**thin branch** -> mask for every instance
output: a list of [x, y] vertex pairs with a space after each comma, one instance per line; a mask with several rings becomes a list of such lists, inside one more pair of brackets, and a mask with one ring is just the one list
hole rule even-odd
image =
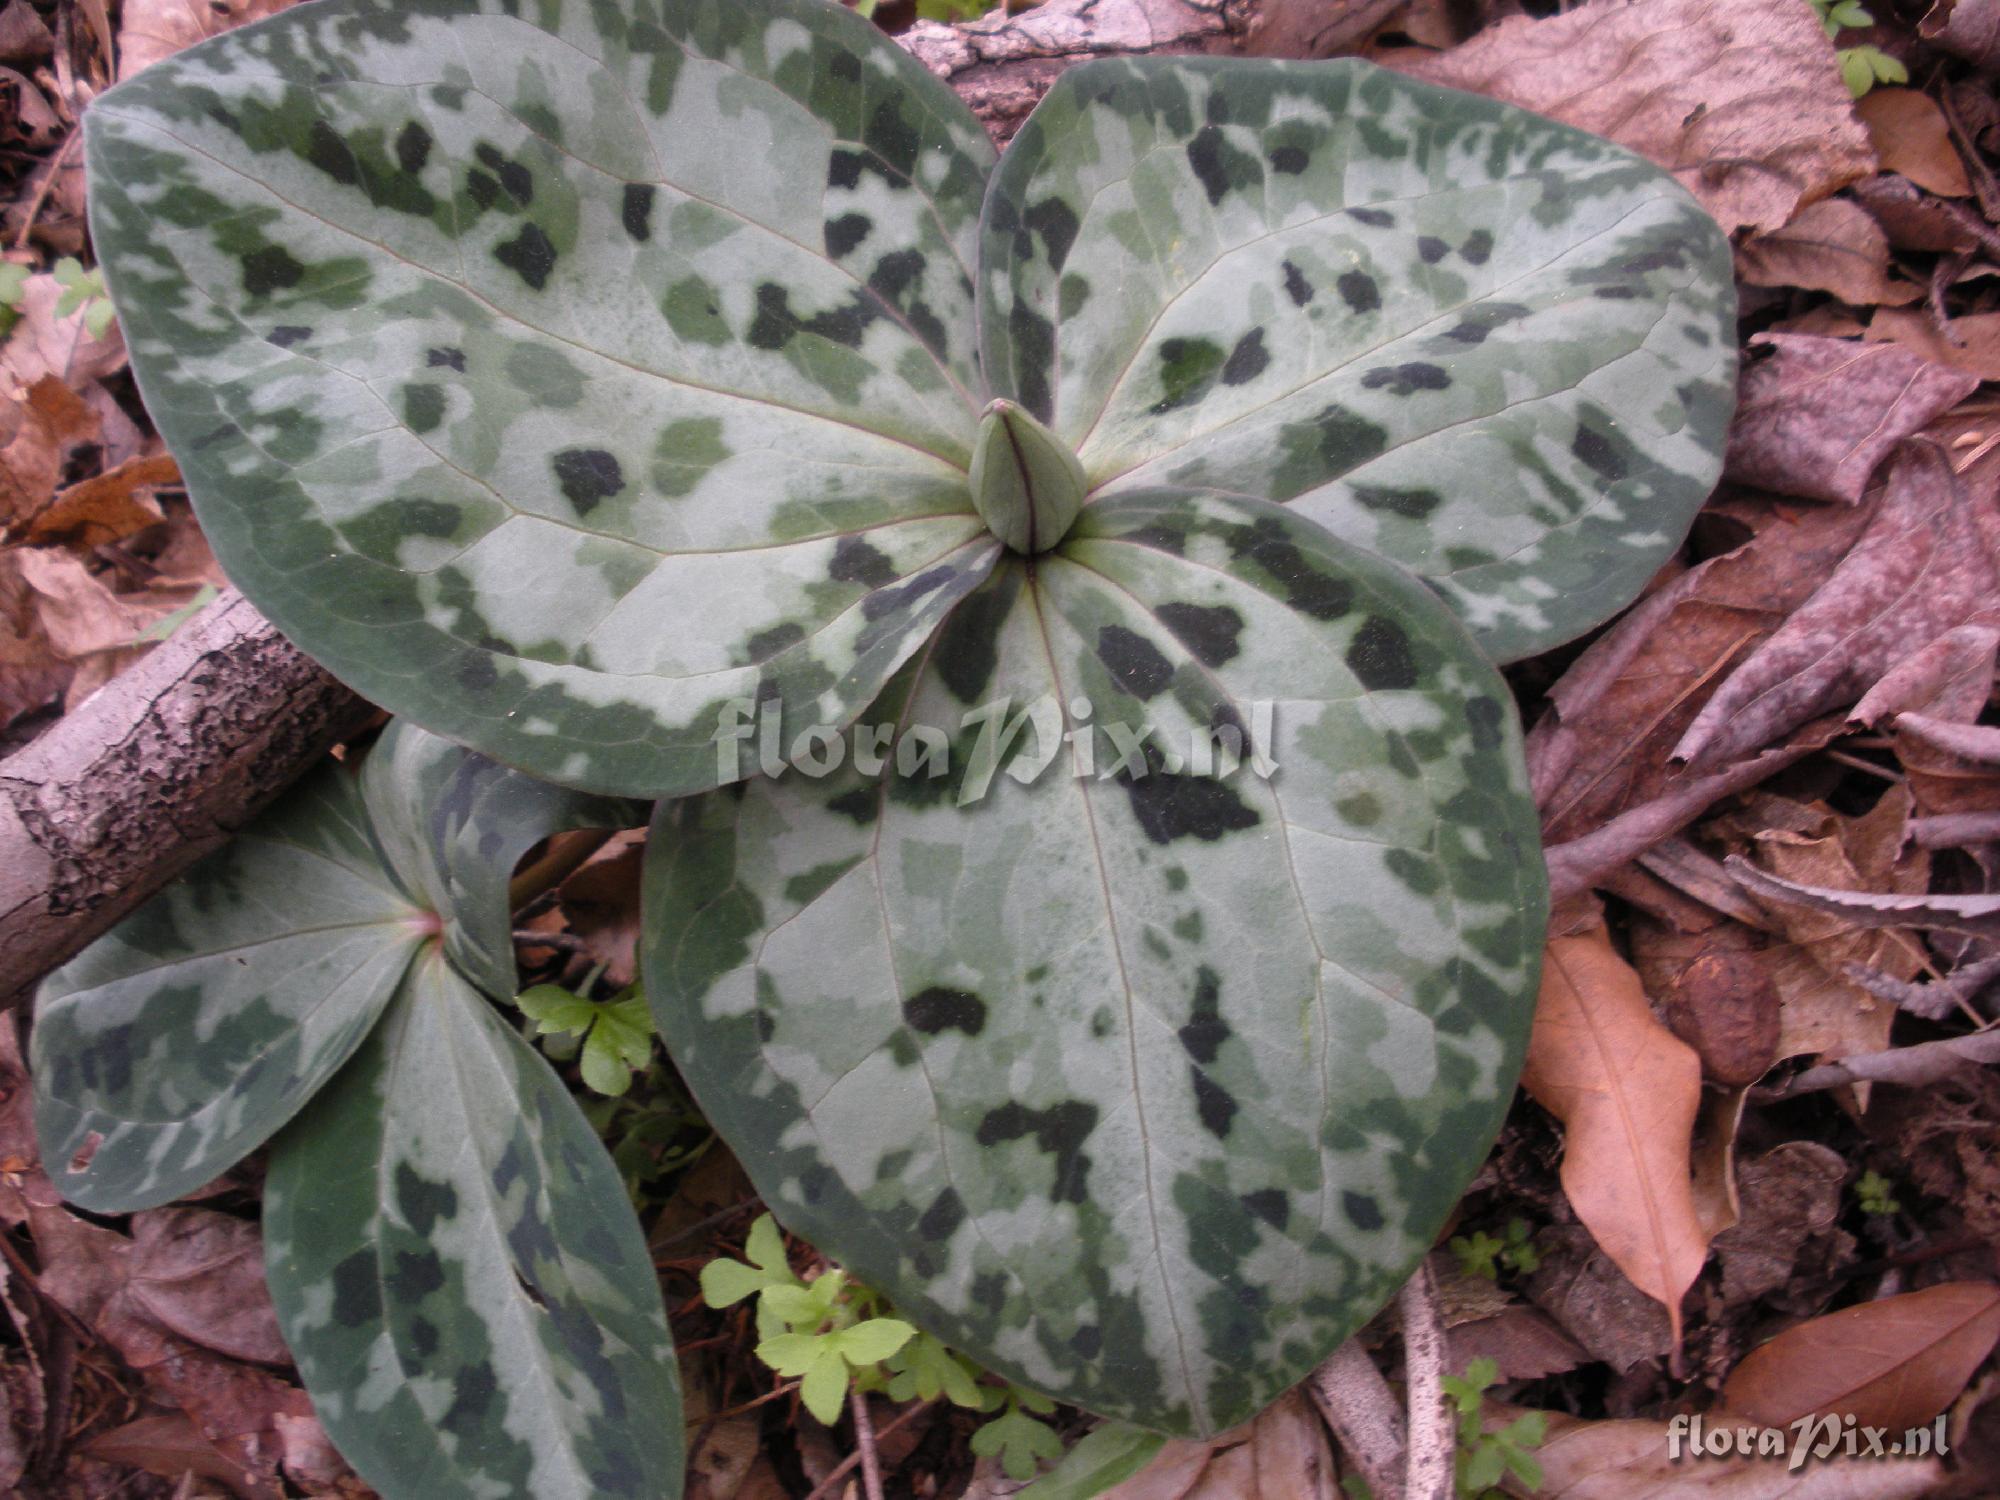
[[1765, 1103], [1864, 1081], [1916, 1087], [1938, 1082], [1959, 1075], [1967, 1066], [2000, 1063], [2000, 1028], [1856, 1056], [1809, 1068], [1786, 1082], [1752, 1092], [1752, 1102]]
[[1341, 1446], [1344, 1455], [1365, 1481], [1375, 1500], [1404, 1500], [1403, 1472], [1405, 1448], [1403, 1415], [1390, 1388], [1357, 1338], [1349, 1337], [1307, 1378], [1306, 1389]]
[[1425, 1259], [1398, 1294], [1404, 1345], [1408, 1418], [1408, 1452], [1405, 1500], [1453, 1500], [1456, 1437], [1442, 1382], [1446, 1343], [1429, 1259]]

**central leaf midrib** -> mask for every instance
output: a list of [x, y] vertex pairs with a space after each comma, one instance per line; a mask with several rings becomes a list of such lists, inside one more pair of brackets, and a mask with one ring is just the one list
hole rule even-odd
[[[1124, 1007], [1134, 1110], [1138, 1128], [1154, 1263], [1163, 1303], [1171, 1323], [1183, 1387], [1191, 1405], [1200, 1415], [1200, 1425], [1206, 1429], [1208, 1405], [1206, 1387], [1196, 1383], [1178, 1303], [1166, 1268], [1165, 1242], [1160, 1223], [1158, 1195], [1154, 1183], [1153, 1148], [1146, 1120], [1137, 1032], [1137, 1006], [1118, 928], [1118, 913], [1109, 885], [1089, 787], [1089, 778], [1074, 777], [1093, 854], [1093, 865], [1105, 911], [1106, 929], [1120, 976], [1120, 992]], [[1057, 706], [1066, 730], [1073, 728], [1062, 674], [1043, 613], [1043, 604], [1033, 565], [1027, 568], [1022, 597], [1014, 606], [1030, 608], [1056, 690]]]
[[[444, 1015], [438, 1020], [456, 1094], [456, 1113], [469, 1124], [475, 1117], [466, 1102], [474, 1096], [466, 1075], [465, 1032], [472, 1029], [481, 1045], [486, 1042], [480, 1018], [458, 1013], [464, 1005], [486, 1006], [486, 1002], [440, 954], [433, 960], [446, 971], [432, 980], [440, 992], [434, 997]], [[534, 1323], [532, 1307], [514, 1286], [500, 1291], [502, 1314], [524, 1337], [531, 1353], [524, 1361], [531, 1377], [510, 1387], [502, 1382], [511, 1416], [522, 1385], [528, 1385], [541, 1397], [533, 1409], [552, 1417], [571, 1405], [554, 1373], [553, 1363]], [[470, 1193], [506, 1267], [519, 1275], [490, 1190], [494, 1170], [482, 1149], [479, 1130], [469, 1130], [461, 1149], [475, 1161], [478, 1190]], [[564, 1467], [570, 1471], [573, 1496], [582, 1497], [596, 1494], [595, 1484], [582, 1468], [570, 1425], [554, 1420], [544, 1430], [553, 1438], [531, 1443], [534, 1453], [545, 1454], [551, 1445], [561, 1453]], [[382, 1176], [390, 1156], [385, 1150], [377, 1173], [378, 1203], [385, 1207], [390, 1201]], [[524, 1190], [523, 1217], [533, 1214], [535, 1206]], [[479, 1319], [475, 1303], [468, 1301], [466, 1313]], [[463, 994], [451, 993], [454, 981]], [[521, 1098], [516, 1090], [512, 1095], [518, 1107]], [[593, 1327], [603, 1328], [593, 1317]]]

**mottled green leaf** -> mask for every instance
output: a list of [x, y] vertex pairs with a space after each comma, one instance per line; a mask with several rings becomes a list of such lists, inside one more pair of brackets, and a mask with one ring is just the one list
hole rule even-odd
[[[925, 725], [951, 740], [947, 775], [799, 772], [660, 807], [648, 849], [646, 992], [683, 1073], [778, 1215], [939, 1338], [1027, 1386], [1148, 1427], [1205, 1434], [1250, 1417], [1377, 1309], [1428, 1246], [1505, 1116], [1532, 1012], [1545, 885], [1507, 689], [1451, 614], [1408, 575], [1272, 504], [1157, 491], [1093, 503], [1054, 552], [1004, 563], [876, 707], [908, 745]], [[1153, 735], [1116, 774], [1074, 775], [1070, 747], [1023, 728], [1012, 758], [979, 752], [979, 708], [1076, 732], [1077, 701], [1091, 704], [1098, 774], [1119, 760], [1111, 733]], [[1195, 775], [1196, 733], [1233, 728], [1277, 769]], [[1044, 747], [1058, 754], [1038, 778], [1015, 779]]]
[[271, 1136], [353, 1052], [385, 1006], [428, 930], [427, 914], [397, 887], [382, 864], [353, 776], [331, 765], [302, 783], [221, 851], [208, 857], [49, 979], [38, 994], [31, 1063], [42, 1157], [59, 1191], [85, 1207], [109, 1213], [165, 1204], [204, 1185]]
[[234, 581], [285, 631], [363, 694], [427, 726], [556, 782], [649, 796], [711, 787], [754, 766], [719, 767], [710, 734], [725, 703], [773, 700], [802, 723], [852, 719], [998, 552], [971, 507], [963, 476], [980, 399], [970, 295], [977, 217], [992, 153], [982, 130], [953, 93], [858, 17], [817, 0], [639, 0], [616, 6], [579, 0], [327, 0], [184, 51], [93, 103], [87, 134], [93, 232], [149, 409], [179, 460], [205, 531]]
[[1091, 1500], [1141, 1471], [1153, 1458], [1164, 1444], [1164, 1436], [1118, 1422], [1105, 1422], [1094, 1428], [1073, 1446], [1053, 1468], [1020, 1494], [1022, 1500]]
[[362, 790], [382, 849], [398, 879], [422, 906], [442, 916], [445, 953], [462, 974], [492, 998], [513, 998], [517, 985], [508, 885], [518, 861], [539, 841], [557, 831], [634, 826], [646, 817], [642, 804], [583, 794], [533, 779], [398, 719], [387, 728], [369, 754], [361, 774]]
[[1729, 246], [1718, 228], [1664, 172], [1606, 141], [1489, 100], [1425, 85], [1356, 61], [1304, 64], [1238, 59], [1145, 58], [1093, 62], [1065, 72], [1011, 144], [984, 211], [981, 281], [985, 354], [993, 394], [1017, 398], [1075, 448], [1100, 495], [1168, 484], [1272, 499], [1428, 577], [1498, 661], [1569, 640], [1627, 603], [1678, 542], [1717, 478], [1733, 391], [1734, 311]]
[[42, 986], [33, 1041], [38, 1127], [59, 1190], [81, 1205], [104, 1211], [128, 1211], [164, 1203], [201, 1187], [267, 1139], [342, 1065], [387, 1004], [418, 946], [440, 929], [451, 960], [490, 994], [510, 997], [516, 985], [506, 886], [515, 862], [536, 840], [564, 828], [636, 821], [643, 811], [632, 804], [548, 787], [399, 721], [383, 732], [359, 778], [330, 766], [293, 790], [230, 845], [201, 863]]
[[360, 1475], [394, 1500], [650, 1500], [679, 1493], [682, 1459], [681, 1415], [673, 1351], [652, 1263], [614, 1167], [560, 1079], [433, 948], [413, 968], [389, 1014], [354, 1060], [276, 1142], [264, 1202], [267, 1274], [285, 1338], [331, 1438]]

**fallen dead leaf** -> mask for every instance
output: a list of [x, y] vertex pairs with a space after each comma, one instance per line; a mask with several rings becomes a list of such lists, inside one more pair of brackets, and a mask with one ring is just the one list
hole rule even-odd
[[62, 379], [46, 374], [29, 386], [13, 409], [13, 431], [0, 450], [0, 524], [10, 528], [33, 517], [51, 503], [67, 461], [77, 447], [98, 437], [98, 422], [90, 408]]
[[272, 1482], [247, 1473], [205, 1438], [185, 1413], [175, 1412], [144, 1416], [87, 1440], [80, 1451], [102, 1461], [128, 1466], [174, 1481], [193, 1476], [215, 1482], [243, 1500], [278, 1500], [282, 1493]]
[[0, 10], [0, 63], [18, 64], [41, 62], [53, 53], [54, 38], [48, 27], [27, 0], [9, 0]]
[[1888, 483], [1863, 535], [1824, 583], [1714, 692], [1673, 750], [1675, 760], [1712, 765], [1765, 745], [1822, 712], [1854, 703], [1890, 669], [1952, 628], [2000, 617], [2000, 509], [1984, 494], [1976, 502], [1939, 444], [1911, 439], [1891, 462]]
[[1504, 19], [1453, 50], [1405, 68], [1436, 83], [1491, 95], [1612, 138], [1670, 170], [1726, 229], [1780, 230], [1806, 205], [1875, 170], [1875, 154], [1840, 81], [1835, 50], [1809, 8], [1784, 0], [1594, 0], [1549, 20]]
[[297, 0], [124, 0], [117, 40], [119, 81], [123, 81], [152, 64], [202, 40], [286, 9]]
[[1692, 1195], [1690, 1160], [1691, 1135], [1700, 1100], [1700, 1065], [1695, 1053], [1655, 1019], [1634, 970], [1612, 948], [1602, 928], [1586, 936], [1551, 940], [1522, 1082], [1532, 1096], [1566, 1125], [1560, 1178], [1571, 1205], [1596, 1242], [1637, 1288], [1665, 1306], [1675, 1342], [1680, 1338], [1680, 1301], [1705, 1261], [1708, 1238]]
[[1660, 992], [1662, 1017], [1673, 1033], [1697, 1052], [1707, 1078], [1726, 1085], [1745, 1086], [1759, 1079], [1778, 1057], [1781, 1003], [1779, 993], [1758, 955], [1745, 948], [1712, 942], [1699, 949], [1695, 958], [1674, 973], [1670, 985]]
[[129, 646], [155, 618], [118, 598], [72, 554], [56, 549], [22, 547], [0, 552], [0, 567], [11, 566], [35, 594], [38, 617], [51, 645], [60, 656], [70, 661]]
[[[1720, 1270], [1724, 1306], [1739, 1307], [1774, 1294], [1811, 1296], [1831, 1284], [1831, 1271], [1844, 1265], [1853, 1253], [1854, 1239], [1837, 1227], [1849, 1165], [1839, 1154], [1816, 1142], [1791, 1140], [1740, 1164], [1737, 1174], [1739, 1222], [1715, 1236], [1712, 1247]], [[1787, 1311], [1816, 1311], [1790, 1302], [1780, 1302]]]
[[1870, 343], [1890, 342], [1923, 358], [1976, 376], [1982, 380], [2000, 380], [2000, 312], [1975, 312], [1952, 318], [1941, 333], [1926, 310], [1910, 308], [1882, 308], [1871, 321], [1865, 334]]
[[[1780, 997], [1777, 1058], [1814, 1054], [1825, 1060], [1878, 1051], [1887, 1046], [1896, 1011], [1846, 974], [1850, 966], [1865, 967], [1903, 981], [1912, 978], [1925, 963], [1922, 946], [1910, 935], [1885, 928], [1861, 928], [1837, 914], [1785, 902], [1760, 902], [1780, 940], [1757, 954]], [[1752, 850], [1758, 867], [1792, 882], [1863, 893], [1910, 894], [1928, 888], [1931, 862], [1925, 850], [1905, 850], [1903, 834], [1911, 804], [1908, 787], [1898, 782], [1864, 816], [1854, 817], [1762, 792], [1745, 797], [1742, 809], [1715, 821], [1710, 829], [1726, 842]], [[1866, 1107], [1866, 1088], [1856, 1090], [1857, 1104]]]
[[1753, 236], [1736, 249], [1738, 277], [1749, 286], [1788, 287], [1826, 291], [1852, 306], [1904, 305], [1923, 297], [1923, 287], [1890, 275], [1888, 238], [1874, 217], [1858, 204], [1837, 197], [1810, 204], [1782, 228]]
[[1943, 49], [1967, 60], [1989, 73], [2000, 69], [2000, 7], [1989, 0], [1939, 0], [1919, 24], [1919, 33]]
[[1901, 442], [1970, 395], [1980, 382], [1973, 375], [1922, 359], [1897, 346], [1787, 333], [1755, 335], [1749, 347], [1769, 352], [1743, 369], [1737, 412], [1730, 429], [1725, 474], [1732, 481], [1783, 493], [1857, 504], [1879, 465]]
[[1447, 1369], [1460, 1372], [1477, 1358], [1492, 1358], [1501, 1382], [1540, 1379], [1574, 1369], [1589, 1360], [1591, 1354], [1539, 1309], [1516, 1304], [1492, 1316], [1453, 1326], [1447, 1330]]
[[2000, 1339], [2000, 1287], [1988, 1282], [1954, 1282], [1843, 1309], [1790, 1328], [1746, 1356], [1724, 1381], [1719, 1400], [1730, 1414], [1768, 1426], [1784, 1427], [1808, 1415], [1852, 1416], [1857, 1423], [1899, 1430], [1925, 1425], [1948, 1407]]
[[1542, 1263], [1524, 1288], [1529, 1299], [1596, 1360], [1621, 1373], [1672, 1354], [1677, 1342], [1665, 1306], [1638, 1288], [1598, 1246], [1587, 1228], [1576, 1224], [1557, 1224], [1536, 1236]]
[[56, 493], [52, 501], [28, 521], [22, 539], [30, 544], [65, 544], [84, 551], [122, 538], [165, 519], [150, 491], [159, 486], [179, 483], [179, 469], [171, 455], [163, 453], [135, 458]]
[[1250, 1422], [1206, 1441], [1168, 1440], [1147, 1467], [1102, 1495], [1101, 1500], [1241, 1500], [1252, 1495], [1261, 1500], [1337, 1500], [1341, 1493], [1323, 1424], [1302, 1396], [1294, 1390]]
[[1921, 191], [1914, 183], [1894, 173], [1884, 172], [1853, 185], [1850, 192], [1879, 222], [1892, 245], [1899, 249], [1941, 253], [1967, 252], [1979, 245], [1978, 235], [1962, 215], [1970, 211]]
[[1968, 196], [1971, 190], [1963, 163], [1951, 141], [1949, 127], [1937, 103], [1923, 92], [1907, 88], [1874, 88], [1856, 104], [1856, 111], [1867, 128], [1883, 168], [1900, 174], [1933, 193], [1949, 197]]
[[171, 1207], [135, 1215], [131, 1224], [135, 1246], [129, 1268], [132, 1300], [161, 1325], [184, 1338], [232, 1358], [273, 1365], [289, 1365], [292, 1357], [283, 1341], [264, 1278], [262, 1246], [254, 1224], [203, 1208]]
[[[1675, 1458], [1668, 1422], [1639, 1419], [1587, 1421], [1559, 1412], [1549, 1412], [1545, 1440], [1535, 1455], [1543, 1471], [1543, 1484], [1534, 1491], [1537, 1500], [1759, 1500], [1919, 1500], [1934, 1493], [1946, 1474], [1942, 1460], [1927, 1458], [1886, 1462], [1833, 1456], [1793, 1471], [1785, 1461], [1769, 1456], [1690, 1457], [1684, 1442]], [[1521, 1415], [1522, 1410], [1489, 1400], [1481, 1418], [1495, 1428]]]

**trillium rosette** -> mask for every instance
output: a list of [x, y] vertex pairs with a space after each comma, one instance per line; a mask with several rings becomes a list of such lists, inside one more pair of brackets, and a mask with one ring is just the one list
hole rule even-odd
[[1533, 1003], [1545, 893], [1515, 714], [1493, 664], [1568, 640], [1623, 606], [1677, 543], [1718, 473], [1735, 357], [1728, 244], [1669, 176], [1596, 137], [1363, 65], [1182, 58], [1088, 63], [1063, 74], [1000, 160], [959, 100], [857, 16], [814, 0], [324, 0], [190, 50], [110, 93], [90, 111], [93, 225], [142, 388], [230, 576], [302, 646], [367, 695], [437, 732], [564, 786], [663, 800], [648, 849], [645, 984], [676, 1061], [778, 1215], [947, 1341], [1031, 1387], [1165, 1431], [1209, 1432], [1248, 1417], [1371, 1314], [1422, 1253], [1490, 1142], [1512, 1093]]

